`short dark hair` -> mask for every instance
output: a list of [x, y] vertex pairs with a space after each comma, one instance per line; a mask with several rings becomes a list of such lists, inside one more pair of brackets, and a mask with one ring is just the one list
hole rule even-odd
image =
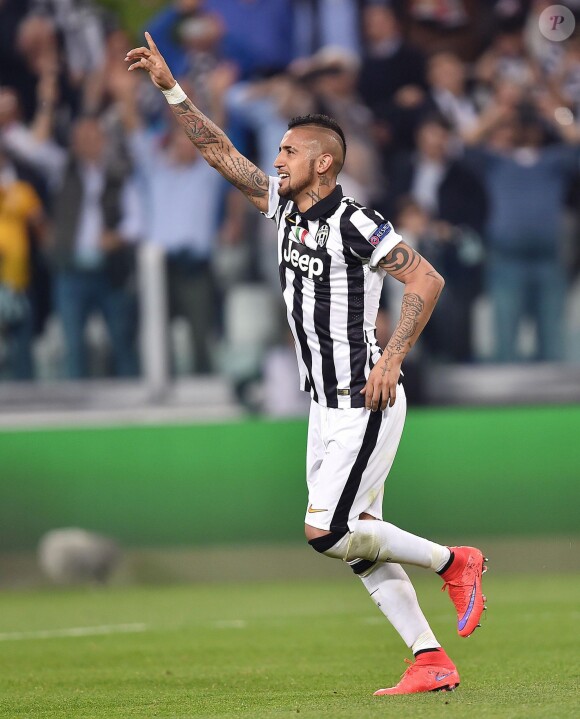
[[347, 146], [344, 132], [336, 120], [324, 114], [306, 114], [308, 115], [299, 116], [292, 118], [288, 123], [288, 128], [289, 130], [296, 127], [312, 125], [332, 130], [340, 137], [343, 147], [344, 156], [345, 155]]

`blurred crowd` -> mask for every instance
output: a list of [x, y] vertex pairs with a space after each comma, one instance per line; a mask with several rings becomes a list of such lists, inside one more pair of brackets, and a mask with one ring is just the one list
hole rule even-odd
[[[456, 362], [580, 361], [573, 339], [580, 264], [580, 30], [561, 43], [545, 38], [539, 30], [539, 16], [551, 3], [541, 0], [175, 0], [160, 7], [146, 25], [174, 73], [195, 104], [226, 130], [238, 148], [269, 173], [289, 117], [321, 111], [338, 119], [350, 143], [341, 182], [344, 193], [378, 210], [446, 277], [446, 288], [416, 354], [421, 361]], [[0, 379], [28, 380], [47, 375], [77, 379], [96, 376], [136, 377], [140, 372], [138, 341], [140, 321], [136, 274], [138, 248], [148, 242], [163, 248], [171, 335], [158, 340], [171, 348], [174, 372], [197, 373], [226, 372], [240, 389], [262, 374], [275, 388], [287, 372], [286, 337], [278, 296], [274, 230], [204, 162], [173, 120], [164, 99], [144, 73], [126, 73], [125, 51], [144, 41], [122, 26], [112, 9], [93, 0], [0, 0]], [[402, 288], [387, 280], [379, 320], [383, 343], [397, 320]], [[90, 325], [100, 317], [100, 349], [95, 347]], [[567, 6], [580, 17], [580, 1]]]

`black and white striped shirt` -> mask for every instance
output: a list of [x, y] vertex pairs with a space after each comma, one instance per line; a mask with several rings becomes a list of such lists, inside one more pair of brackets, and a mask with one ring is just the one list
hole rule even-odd
[[294, 203], [278, 196], [279, 178], [270, 176], [268, 217], [276, 222], [278, 230], [278, 254], [280, 278], [290, 326], [295, 340], [301, 386], [319, 405], [337, 408], [359, 408], [364, 406], [364, 397], [360, 393], [372, 368], [382, 354], [376, 339], [376, 320], [382, 284], [386, 272], [377, 265], [402, 239], [379, 213], [361, 206], [351, 198], [344, 197], [340, 186], [304, 213], [300, 213]]

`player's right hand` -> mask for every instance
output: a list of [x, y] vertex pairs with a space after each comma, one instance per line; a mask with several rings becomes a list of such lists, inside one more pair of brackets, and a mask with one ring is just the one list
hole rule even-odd
[[145, 32], [145, 37], [149, 47], [139, 47], [131, 50], [126, 54], [125, 62], [130, 62], [129, 71], [139, 69], [143, 69], [149, 72], [150, 77], [154, 85], [162, 90], [169, 90], [177, 83], [163, 57], [159, 51], [149, 32]]

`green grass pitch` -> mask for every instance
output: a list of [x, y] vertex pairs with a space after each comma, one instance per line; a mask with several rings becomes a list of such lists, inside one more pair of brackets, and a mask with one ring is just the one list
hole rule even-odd
[[[437, 578], [414, 573], [420, 601], [439, 638], [458, 666], [463, 683], [456, 692], [396, 697], [372, 697], [373, 690], [395, 683], [404, 669], [408, 651], [366, 595], [363, 586], [345, 571], [344, 581], [305, 581], [289, 583], [216, 584], [22, 592], [6, 591], [0, 594], [0, 717], [46, 719], [161, 717], [347, 719], [394, 717], [398, 719], [445, 718], [565, 719], [580, 716], [580, 576], [575, 574], [485, 575], [489, 609], [483, 628], [466, 640], [456, 636], [453, 609]], [[80, 636], [59, 636], [59, 632], [78, 628]]]

